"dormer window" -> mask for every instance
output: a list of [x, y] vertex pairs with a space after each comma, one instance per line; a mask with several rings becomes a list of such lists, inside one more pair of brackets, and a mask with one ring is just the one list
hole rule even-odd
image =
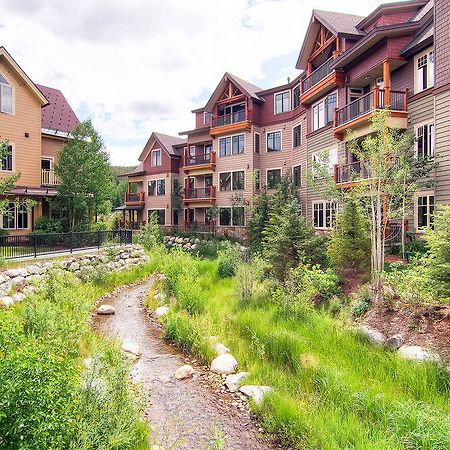
[[13, 114], [13, 96], [12, 87], [4, 77], [0, 73], [0, 111], [4, 113]]
[[204, 114], [204, 125], [209, 125], [210, 123], [211, 113], [207, 111], [205, 111]]
[[162, 165], [161, 158], [161, 150], [159, 149], [155, 149], [157, 150], [152, 150], [151, 155], [151, 166], [153, 167], [157, 167]]

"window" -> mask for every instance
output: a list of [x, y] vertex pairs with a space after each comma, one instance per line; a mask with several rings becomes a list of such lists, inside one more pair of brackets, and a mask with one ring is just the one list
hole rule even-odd
[[13, 153], [12, 146], [8, 144], [6, 153], [4, 156], [1, 160], [1, 170], [6, 171], [12, 171], [13, 169]]
[[233, 172], [224, 172], [219, 174], [219, 187], [220, 191], [243, 190], [245, 187], [245, 182], [244, 177], [245, 179], [244, 171], [235, 171]]
[[148, 196], [153, 196], [157, 195], [158, 196], [165, 195], [165, 179], [160, 179], [158, 180], [149, 180], [148, 183], [148, 188], [147, 192]]
[[17, 228], [20, 229], [28, 229], [28, 210], [26, 204], [20, 204], [17, 208]]
[[268, 169], [267, 172], [267, 185], [268, 189], [275, 189], [281, 182], [281, 169]]
[[259, 154], [260, 152], [260, 134], [258, 133], [254, 133], [254, 152]]
[[225, 208], [220, 208], [219, 211], [219, 224], [222, 226], [230, 226], [231, 224], [231, 208], [227, 208], [229, 207]]
[[296, 125], [298, 126], [293, 127], [293, 146], [294, 148], [300, 146], [301, 144], [301, 125]]
[[231, 137], [221, 138], [219, 141], [219, 156], [228, 156], [232, 154], [234, 155], [243, 153], [245, 145], [244, 134]]
[[415, 61], [415, 92], [417, 93], [434, 86], [434, 53], [432, 50], [428, 50], [416, 56]]
[[13, 94], [12, 87], [4, 77], [0, 73], [0, 111], [4, 113], [13, 114]]
[[293, 171], [292, 180], [295, 187], [300, 187], [301, 185], [301, 165], [298, 165], [293, 167]]
[[232, 210], [232, 225], [235, 226], [244, 226], [245, 221], [244, 216], [244, 207], [233, 207]]
[[267, 152], [277, 151], [281, 151], [281, 131], [274, 131], [276, 132], [271, 132], [267, 133]]
[[148, 212], [148, 220], [150, 223], [152, 216], [152, 215], [156, 216], [157, 222], [159, 225], [165, 225], [165, 210], [163, 209], [149, 209]]
[[155, 150], [152, 150], [151, 155], [151, 166], [154, 167], [161, 166], [161, 150], [159, 149]]
[[293, 92], [293, 108], [295, 109], [300, 106], [300, 85], [298, 85], [294, 87]]
[[330, 94], [319, 102], [313, 105], [313, 132], [323, 127], [328, 124], [333, 122], [334, 110], [337, 106], [337, 92]]
[[8, 206], [8, 210], [7, 211], [3, 216], [3, 222], [2, 220], [3, 229], [15, 229], [16, 227], [16, 206], [14, 202], [10, 202]]
[[424, 124], [426, 125], [419, 126], [416, 131], [416, 154], [419, 159], [425, 159], [434, 157], [435, 139], [435, 128], [434, 124]]
[[320, 178], [320, 168], [327, 168], [329, 173], [333, 173], [334, 165], [338, 163], [338, 148], [336, 147], [329, 150], [325, 150], [317, 152], [312, 155], [313, 163], [312, 171], [313, 175], [313, 178], [317, 179]]
[[418, 197], [417, 202], [417, 229], [422, 229], [428, 226], [432, 226], [433, 222], [434, 204], [434, 195], [423, 195]]
[[210, 122], [211, 113], [206, 111], [204, 113], [204, 124], [209, 126]]
[[165, 179], [161, 179], [156, 181], [157, 185], [156, 183], [157, 189], [157, 195], [165, 195]]
[[278, 114], [290, 111], [290, 91], [286, 91], [281, 93], [275, 94], [275, 114]]
[[322, 201], [320, 202], [313, 202], [313, 222], [315, 228], [328, 229], [332, 229], [335, 219], [335, 204], [331, 202]]
[[204, 147], [204, 152], [205, 160], [209, 160], [210, 159], [210, 155], [212, 150], [212, 144], [205, 144]]

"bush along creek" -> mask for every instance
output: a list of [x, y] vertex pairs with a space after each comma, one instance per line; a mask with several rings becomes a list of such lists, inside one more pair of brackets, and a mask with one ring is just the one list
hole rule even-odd
[[[162, 274], [147, 298], [146, 306], [163, 325], [168, 339], [210, 364], [210, 370], [224, 375], [223, 382], [230, 391], [239, 390], [251, 399], [252, 408], [265, 428], [285, 446], [296, 448], [441, 449], [450, 447], [450, 374], [444, 365], [431, 357], [419, 362], [406, 359], [369, 336], [366, 330], [350, 326], [342, 317], [336, 318], [336, 310], [341, 307], [339, 278], [332, 270], [322, 270], [317, 266], [299, 264], [288, 272], [287, 278], [281, 283], [271, 275], [267, 262], [256, 256], [250, 259], [239, 245], [220, 243], [215, 258], [204, 259], [180, 249], [167, 250], [164, 246], [153, 246], [152, 253], [156, 271]], [[189, 375], [190, 368], [182, 368]]]
[[129, 382], [130, 362], [115, 342], [101, 338], [92, 331], [90, 323], [92, 309], [96, 300], [116, 287], [133, 283], [148, 276], [153, 269], [142, 249], [134, 245], [120, 249], [111, 249], [104, 253], [51, 263], [37, 264], [30, 268], [5, 275], [10, 280], [20, 276], [34, 289], [21, 290], [23, 297], [15, 297], [16, 305], [8, 304], [9, 308], [0, 308], [0, 449], [131, 449], [148, 448], [148, 426], [140, 418], [142, 404], [138, 392]]

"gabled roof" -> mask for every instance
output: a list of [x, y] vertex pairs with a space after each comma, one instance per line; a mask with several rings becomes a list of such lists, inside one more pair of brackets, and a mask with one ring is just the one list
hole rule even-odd
[[355, 39], [365, 34], [360, 30], [358, 30], [356, 26], [364, 17], [355, 15], [318, 10], [313, 10], [309, 25], [304, 38], [297, 62], [296, 67], [298, 69], [306, 69], [309, 56], [313, 49], [318, 31], [319, 31], [321, 24], [330, 31], [333, 35], [346, 37]]
[[187, 142], [186, 139], [155, 132], [152, 132], [145, 146], [138, 159], [143, 162], [147, 156], [150, 148], [156, 140], [166, 152], [171, 156], [182, 156], [182, 149], [178, 148], [181, 147]]
[[62, 132], [69, 133], [73, 132], [79, 121], [76, 115], [65, 97], [60, 90], [40, 85], [36, 85], [38, 88], [44, 95], [48, 101], [48, 104], [42, 108], [42, 116], [41, 125], [43, 129], [48, 130], [60, 131]]
[[219, 99], [223, 91], [226, 86], [228, 81], [231, 81], [242, 93], [255, 100], [261, 103], [264, 102], [264, 99], [258, 95], [258, 92], [263, 90], [255, 85], [249, 82], [235, 76], [228, 72], [226, 72], [217, 86], [207, 103], [204, 109], [206, 111], [212, 112], [212, 110], [215, 104]]
[[142, 162], [131, 172], [123, 175], [126, 176], [136, 176], [145, 174], [144, 168]]
[[46, 105], [48, 102], [46, 98], [33, 82], [7, 51], [2, 45], [0, 48], [0, 56], [6, 59], [16, 72], [24, 81], [25, 83], [30, 89], [40, 102], [42, 106]]
[[414, 37], [412, 41], [401, 51], [401, 55], [406, 57], [411, 55], [427, 47], [433, 43], [434, 37], [434, 24], [431, 20], [430, 23]]

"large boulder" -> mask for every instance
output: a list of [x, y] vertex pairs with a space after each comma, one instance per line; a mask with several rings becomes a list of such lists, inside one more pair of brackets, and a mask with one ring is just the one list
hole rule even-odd
[[0, 298], [0, 306], [7, 307], [11, 306], [14, 304], [14, 300], [12, 297], [8, 296], [5, 296]]
[[20, 275], [20, 270], [18, 269], [10, 269], [4, 272], [4, 273], [7, 277], [12, 278], [16, 277]]
[[267, 386], [247, 385], [245, 385], [240, 387], [239, 391], [245, 395], [253, 399], [256, 404], [260, 404], [262, 401], [265, 395], [273, 390], [271, 387]]
[[127, 353], [129, 354], [136, 359], [140, 357], [142, 353], [140, 347], [136, 344], [132, 342], [128, 341], [124, 341], [122, 344], [122, 350]]
[[238, 391], [240, 386], [244, 379], [248, 377], [249, 373], [247, 372], [238, 372], [240, 373], [227, 375], [226, 379], [225, 380], [225, 384], [229, 391], [233, 393]]
[[16, 278], [11, 279], [12, 287], [16, 290], [20, 290], [24, 288], [26, 286], [27, 282], [26, 278], [19, 275], [20, 276], [14, 277]]
[[379, 331], [373, 328], [366, 326], [361, 326], [359, 329], [360, 333], [364, 336], [371, 342], [376, 345], [383, 345], [386, 341], [386, 337]]
[[153, 312], [153, 316], [156, 318], [160, 318], [167, 314], [169, 310], [169, 307], [165, 306], [160, 306]]
[[192, 376], [195, 372], [195, 371], [192, 366], [188, 365], [183, 365], [177, 369], [174, 375], [176, 379], [180, 380], [188, 378]]
[[211, 363], [210, 370], [218, 374], [226, 375], [230, 374], [234, 372], [238, 364], [237, 360], [229, 353], [225, 353], [216, 357]]
[[424, 361], [441, 362], [440, 356], [428, 350], [426, 350], [419, 346], [401, 346], [398, 350], [399, 356], [405, 359], [409, 360], [420, 361]]
[[115, 309], [112, 305], [106, 304], [102, 304], [97, 310], [97, 314], [102, 315], [111, 315], [115, 314], [116, 310]]
[[390, 350], [396, 350], [400, 348], [403, 345], [404, 341], [403, 337], [400, 333], [395, 335], [391, 336], [386, 340], [386, 347]]

